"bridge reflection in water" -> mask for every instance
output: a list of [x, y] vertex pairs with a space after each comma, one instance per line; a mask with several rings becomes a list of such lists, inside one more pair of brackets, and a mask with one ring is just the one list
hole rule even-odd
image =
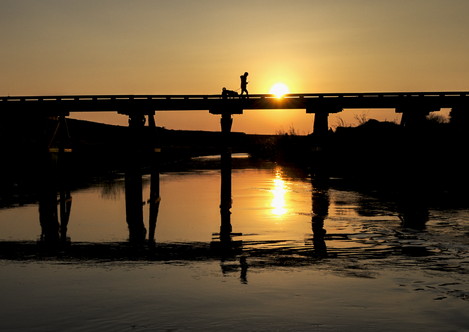
[[[39, 211], [42, 230], [42, 244], [48, 247], [70, 250], [70, 257], [121, 259], [128, 257], [155, 260], [172, 258], [177, 259], [219, 259], [223, 273], [240, 273], [240, 281], [247, 282], [247, 269], [259, 259], [268, 259], [270, 264], [285, 264], [286, 260], [291, 260], [291, 264], [304, 263], [323, 258], [345, 257], [349, 255], [377, 255], [377, 251], [357, 249], [357, 240], [352, 232], [340, 233], [336, 223], [337, 212], [330, 213], [331, 205], [337, 208], [337, 197], [331, 197], [330, 180], [327, 176], [314, 175], [309, 185], [303, 177], [301, 185], [308, 184], [302, 190], [307, 196], [302, 196], [307, 200], [311, 200], [309, 212], [300, 219], [311, 222], [309, 230], [311, 234], [301, 246], [302, 239], [291, 240], [292, 233], [287, 230], [283, 240], [263, 234], [256, 236], [246, 232], [246, 221], [233, 224], [231, 210], [235, 202], [232, 197], [232, 172], [231, 155], [229, 151], [222, 155], [222, 168], [220, 173], [219, 232], [214, 234], [211, 243], [153, 243], [158, 228], [156, 223], [160, 199], [150, 200], [144, 206], [142, 200], [136, 200], [135, 196], [142, 196], [139, 185], [140, 180], [130, 179], [129, 174], [125, 176], [125, 197], [127, 210], [126, 217], [122, 216], [122, 225], [127, 222], [129, 234], [129, 243], [90, 244], [87, 246], [82, 243], [70, 244], [66, 232], [71, 209], [71, 196], [66, 176], [55, 176], [61, 172], [51, 172], [48, 180], [44, 177], [42, 195], [39, 201]], [[277, 169], [270, 181], [268, 189], [277, 187], [276, 194], [266, 198], [276, 206], [274, 208], [264, 201], [260, 203], [269, 206], [266, 210], [272, 214], [272, 219], [282, 222], [282, 218], [289, 219], [288, 215], [303, 210], [293, 207], [289, 194], [294, 189], [286, 171]], [[409, 193], [409, 197], [403, 197], [397, 202], [397, 210], [402, 220], [402, 226], [406, 228], [421, 229], [428, 219], [428, 208], [422, 201], [418, 205], [414, 195]], [[159, 198], [159, 178], [154, 173], [150, 175], [150, 196]], [[144, 232], [147, 227], [154, 230], [153, 236], [147, 233], [147, 239], [151, 245], [145, 246], [146, 241], [140, 241], [143, 228]], [[143, 208], [149, 208], [153, 219], [143, 222]], [[384, 256], [399, 250], [395, 242], [394, 246], [380, 253]], [[405, 247], [407, 251], [411, 250], [415, 253], [425, 254], [425, 249]], [[129, 256], [128, 248], [139, 248], [137, 256]], [[365, 209], [359, 214], [366, 215], [366, 202], [361, 205]], [[128, 223], [138, 220], [138, 228]], [[57, 196], [59, 203], [61, 213], [57, 211]], [[257, 222], [257, 217], [253, 215], [252, 222]], [[273, 216], [282, 210], [284, 214]], [[163, 218], [159, 223], [167, 223]], [[136, 216], [129, 211], [136, 211]]]
[[[127, 148], [128, 161], [125, 173], [125, 199], [126, 215], [125, 220], [128, 226], [129, 236], [129, 242], [135, 244], [144, 244], [146, 240], [154, 244], [157, 231], [157, 224], [160, 201], [159, 147], [154, 145], [150, 150], [132, 148], [138, 146], [139, 130], [132, 132], [133, 139], [129, 139], [129, 144]], [[67, 229], [72, 207], [72, 198], [68, 181], [67, 166], [68, 159], [66, 144], [62, 144], [62, 148], [55, 148], [56, 142], [48, 150], [44, 151], [41, 165], [38, 169], [39, 187], [39, 219], [41, 227], [41, 242], [52, 245], [67, 242]], [[236, 229], [234, 234], [231, 220], [232, 198], [232, 156], [230, 146], [230, 140], [231, 116], [222, 117], [222, 140], [220, 183], [220, 232], [215, 234], [216, 239], [212, 243], [212, 248], [230, 249], [236, 250], [240, 249], [242, 229]], [[314, 257], [329, 257], [326, 241], [341, 239], [338, 234], [327, 234], [326, 230], [330, 204], [328, 176], [319, 172], [311, 176], [311, 228], [313, 236], [310, 243], [314, 246]], [[406, 191], [407, 195], [402, 195], [397, 203], [398, 212], [404, 227], [410, 227], [416, 229], [423, 229], [428, 219], [428, 209], [417, 187]], [[142, 193], [142, 168], [138, 166], [144, 156], [150, 156], [150, 198], [145, 203]], [[287, 190], [280, 174], [276, 174], [277, 188], [273, 203], [273, 213], [281, 214], [286, 208], [282, 202]], [[56, 137], [63, 137], [62, 141], [66, 142], [66, 135], [62, 132], [65, 127], [60, 120]], [[145, 223], [143, 210], [145, 206], [149, 209], [149, 223]], [[155, 126], [154, 121], [150, 117], [148, 126]], [[141, 118], [137, 125], [142, 126], [144, 122]], [[152, 142], [159, 142], [155, 138]]]
[[[160, 199], [159, 139], [153, 136], [149, 141], [154, 145], [143, 144], [142, 128], [147, 121], [149, 127], [156, 128], [154, 116], [140, 113], [129, 113], [129, 135], [125, 152], [127, 162], [125, 170], [125, 218], [129, 233], [129, 243], [141, 247], [147, 242], [155, 246]], [[70, 243], [67, 232], [72, 206], [72, 200], [68, 178], [68, 141], [65, 116], [58, 116], [55, 130], [45, 129], [44, 134], [39, 167], [35, 168], [39, 181], [39, 219], [41, 227], [41, 243], [51, 247]], [[240, 241], [245, 238], [238, 228], [234, 233], [231, 218], [231, 210], [233, 205], [232, 192], [232, 166], [231, 135], [232, 117], [231, 113], [222, 113], [220, 140], [221, 144], [220, 197], [220, 228], [210, 245], [210, 254], [207, 250], [207, 255], [220, 255], [224, 271], [229, 270], [230, 265], [224, 262], [234, 257], [240, 261], [234, 266], [241, 269], [241, 279], [246, 281], [247, 266], [245, 253], [253, 254], [250, 249], [246, 250], [246, 242]], [[333, 257], [337, 254], [329, 251], [327, 241], [350, 240], [347, 235], [327, 234], [327, 220], [329, 216], [330, 200], [329, 179], [323, 168], [319, 166], [311, 178], [311, 224], [312, 238], [302, 252], [308, 250], [307, 257], [318, 258]], [[400, 218], [403, 226], [418, 229], [424, 228], [428, 219], [428, 208], [423, 201], [418, 198], [422, 196], [417, 187], [406, 191], [407, 195], [403, 195], [397, 205]], [[145, 203], [142, 191], [142, 181], [144, 158], [150, 174], [150, 197]], [[149, 210], [148, 231], [145, 223], [143, 209], [147, 202]], [[276, 212], [281, 214], [283, 207], [276, 202]], [[279, 192], [286, 189], [279, 186]], [[152, 135], [157, 135], [155, 129]]]

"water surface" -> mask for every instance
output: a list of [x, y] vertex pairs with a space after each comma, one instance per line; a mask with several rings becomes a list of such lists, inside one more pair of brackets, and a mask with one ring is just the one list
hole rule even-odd
[[[38, 207], [34, 204], [0, 210], [0, 243], [4, 259], [0, 261], [1, 300], [0, 327], [3, 331], [147, 331], [210, 330], [269, 331], [274, 330], [335, 331], [350, 330], [373, 331], [460, 331], [469, 330], [469, 210], [463, 207], [446, 208], [408, 204], [355, 190], [338, 179], [319, 181], [298, 170], [267, 163], [260, 166], [232, 170], [232, 205], [230, 219], [233, 234], [228, 243], [220, 238], [220, 171], [213, 169], [162, 173], [161, 178], [161, 201], [156, 232], [156, 246], [129, 253], [126, 243], [129, 235], [125, 217], [124, 177], [100, 182], [90, 187], [72, 192], [73, 201], [68, 229], [71, 245], [57, 256], [35, 250], [41, 231], [38, 219]], [[149, 198], [149, 180], [144, 177], [144, 201]], [[27, 253], [8, 258], [12, 249]], [[144, 218], [148, 221], [148, 203], [144, 207]]]

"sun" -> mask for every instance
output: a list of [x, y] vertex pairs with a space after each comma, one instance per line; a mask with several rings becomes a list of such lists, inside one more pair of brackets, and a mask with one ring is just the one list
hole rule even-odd
[[289, 93], [289, 90], [287, 85], [283, 83], [280, 82], [273, 85], [270, 90], [269, 93], [275, 95], [276, 98], [282, 98], [284, 95]]

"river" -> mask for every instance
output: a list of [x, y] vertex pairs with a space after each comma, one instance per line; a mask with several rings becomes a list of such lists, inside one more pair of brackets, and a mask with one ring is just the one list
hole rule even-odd
[[[57, 255], [38, 252], [38, 243], [41, 233], [37, 203], [0, 209], [0, 241], [2, 258], [0, 262], [0, 330], [5, 331], [196, 331], [203, 330], [268, 331], [469, 331], [469, 211], [468, 207], [415, 206], [382, 197], [374, 192], [360, 191], [337, 178], [320, 181], [297, 169], [270, 163], [252, 164], [247, 162], [231, 171], [231, 214], [220, 213], [220, 170], [213, 168], [161, 173], [160, 178], [161, 197], [154, 246], [132, 249], [128, 244], [129, 233], [125, 218], [125, 193], [124, 176], [96, 180], [90, 185], [71, 192], [72, 205], [67, 234], [70, 244]], [[143, 196], [145, 203], [150, 196], [149, 176], [144, 176]], [[231, 231], [228, 237], [223, 237], [223, 226], [230, 223]], [[148, 203], [144, 207], [144, 220], [148, 220]]]

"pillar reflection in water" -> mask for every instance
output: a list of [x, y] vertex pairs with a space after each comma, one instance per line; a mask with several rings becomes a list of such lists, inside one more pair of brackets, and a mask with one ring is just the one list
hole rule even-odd
[[159, 143], [156, 130], [156, 123], [153, 115], [149, 113], [148, 118], [148, 125], [151, 129], [150, 136], [151, 143], [150, 160], [150, 197], [148, 201], [149, 205], [149, 232], [148, 239], [151, 243], [155, 243], [155, 238], [156, 226], [161, 198], [160, 197], [160, 188], [159, 165], [159, 154], [161, 150], [159, 146]]
[[429, 220], [429, 210], [428, 206], [426, 202], [426, 194], [422, 188], [417, 188], [410, 186], [406, 187], [398, 202], [398, 209], [399, 217], [402, 223], [402, 227], [414, 229], [419, 230], [423, 230], [426, 228], [426, 224]]
[[67, 235], [68, 229], [68, 225], [70, 217], [71, 211], [72, 201], [72, 197], [69, 189], [63, 187], [60, 191], [60, 237], [61, 241], [67, 241], [68, 239]]
[[[72, 203], [72, 198], [69, 190], [65, 190], [61, 191], [59, 201], [57, 201], [57, 195], [56, 186], [53, 179], [45, 185], [39, 194], [39, 219], [41, 227], [41, 242], [52, 244], [60, 241], [65, 242], [69, 240], [67, 233]], [[60, 214], [58, 214], [57, 207], [57, 202], [59, 202], [60, 210]]]
[[[67, 229], [71, 211], [72, 199], [67, 179], [68, 166], [66, 152], [72, 151], [66, 147], [69, 142], [69, 138], [65, 116], [51, 118], [42, 118], [38, 123], [42, 131], [41, 135], [42, 139], [38, 170], [38, 192], [39, 220], [41, 227], [41, 242], [48, 244], [54, 244], [60, 241], [64, 242], [68, 240], [67, 235]], [[59, 202], [60, 212], [58, 214], [57, 204]], [[56, 199], [59, 194], [59, 200]]]
[[70, 163], [68, 158], [71, 151], [71, 149], [66, 147], [71, 145], [66, 118], [63, 116], [59, 116], [59, 147], [57, 164], [58, 162], [58, 185], [60, 214], [59, 212], [60, 220], [60, 238], [62, 242], [67, 241], [67, 233], [71, 210], [72, 200], [69, 183], [68, 184], [69, 172], [69, 167]]
[[231, 222], [232, 193], [232, 178], [231, 180], [232, 166], [230, 140], [230, 132], [232, 124], [232, 119], [230, 114], [222, 114], [221, 120], [222, 136], [221, 166], [221, 180], [220, 203], [221, 226], [220, 227], [220, 240], [223, 242], [229, 242], [231, 239], [231, 233], [232, 229]]
[[41, 228], [41, 242], [50, 244], [59, 242], [59, 230], [60, 228], [57, 210], [57, 196], [55, 176], [51, 172], [49, 169], [42, 173], [42, 177], [39, 184], [39, 196], [38, 200], [39, 210], [39, 220]]
[[247, 284], [247, 273], [248, 265], [246, 261], [246, 257], [242, 255], [239, 258], [239, 263], [234, 263], [233, 259], [242, 252], [241, 247], [243, 241], [233, 241], [232, 237], [242, 235], [241, 233], [232, 233], [231, 219], [232, 197], [232, 154], [230, 142], [230, 132], [232, 124], [231, 113], [222, 113], [221, 122], [221, 173], [220, 196], [220, 215], [221, 221], [219, 234], [214, 233], [213, 235], [218, 235], [219, 242], [215, 241], [211, 241], [211, 247], [217, 251], [221, 256], [221, 260], [220, 264], [223, 275], [224, 274], [240, 270], [240, 281]]
[[133, 243], [143, 243], [146, 235], [146, 231], [143, 220], [143, 205], [142, 182], [142, 138], [145, 119], [144, 114], [140, 113], [129, 113], [129, 132], [127, 152], [126, 158], [127, 162], [125, 176], [125, 194], [126, 216], [129, 232], [129, 241]]
[[313, 243], [315, 255], [319, 257], [327, 257], [327, 248], [325, 240], [326, 231], [324, 227], [324, 221], [328, 216], [330, 201], [329, 202], [328, 185], [328, 178], [322, 175], [312, 176], [312, 221]]

